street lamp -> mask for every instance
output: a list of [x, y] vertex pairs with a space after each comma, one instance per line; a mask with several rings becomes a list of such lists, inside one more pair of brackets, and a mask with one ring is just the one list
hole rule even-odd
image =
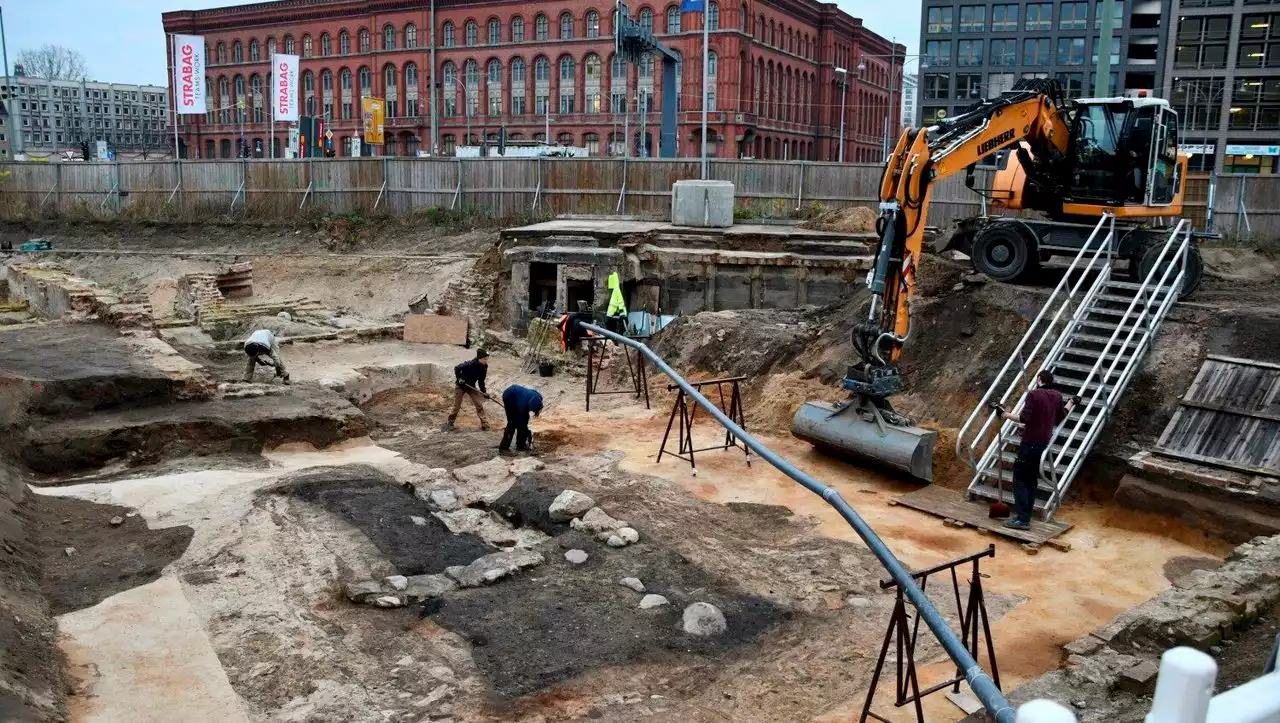
[[860, 57], [857, 67], [860, 77], [867, 69], [866, 58], [890, 58], [888, 97], [883, 121], [882, 138], [882, 157], [887, 158], [890, 149], [889, 132], [889, 104], [892, 104], [895, 90], [894, 86], [896, 77], [895, 69], [896, 59], [901, 58], [904, 62], [904, 69], [909, 58], [918, 58], [918, 68], [922, 70], [928, 67], [923, 54], [897, 54], [896, 50], [890, 54], [864, 55]]
[[[839, 133], [838, 162], [844, 163], [844, 142], [845, 120], [848, 71], [842, 67], [835, 67], [834, 72], [840, 77], [842, 88]], [[865, 69], [865, 63], [860, 63], [860, 70]]]

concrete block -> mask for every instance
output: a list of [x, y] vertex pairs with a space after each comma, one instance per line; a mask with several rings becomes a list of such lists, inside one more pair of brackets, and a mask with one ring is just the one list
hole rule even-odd
[[672, 198], [672, 223], [680, 226], [727, 228], [733, 224], [734, 194], [734, 185], [729, 181], [698, 180], [680, 180], [673, 185]]
[[437, 315], [406, 315], [403, 336], [404, 341], [418, 343], [452, 344], [461, 346], [467, 344], [468, 320], [464, 317]]
[[1091, 635], [1089, 635], [1062, 646], [1063, 650], [1069, 655], [1090, 655], [1098, 651], [1105, 645], [1104, 641]]
[[1136, 695], [1149, 695], [1154, 691], [1155, 683], [1159, 671], [1158, 666], [1155, 662], [1148, 660], [1139, 663], [1121, 673], [1116, 683], [1117, 688]]

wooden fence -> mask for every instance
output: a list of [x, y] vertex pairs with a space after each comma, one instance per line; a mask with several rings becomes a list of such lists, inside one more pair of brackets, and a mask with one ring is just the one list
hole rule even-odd
[[[0, 163], [0, 219], [71, 216], [195, 219], [233, 215], [282, 220], [318, 212], [411, 214], [433, 208], [479, 211], [498, 218], [563, 214], [622, 214], [661, 218], [669, 215], [672, 183], [699, 175], [698, 160], [558, 159], [359, 158], [299, 160], [130, 161], [114, 163]], [[787, 217], [815, 203], [828, 207], [876, 203], [882, 166], [790, 161], [711, 160], [710, 177], [734, 182], [740, 217]], [[1211, 221], [1213, 230], [1235, 238], [1280, 238], [1280, 176], [1197, 176], [1187, 179], [1185, 211], [1199, 229]], [[946, 228], [952, 220], [982, 213], [981, 197], [967, 188], [960, 176], [936, 184], [929, 223]], [[982, 189], [989, 181], [988, 171], [979, 168], [975, 184]]]

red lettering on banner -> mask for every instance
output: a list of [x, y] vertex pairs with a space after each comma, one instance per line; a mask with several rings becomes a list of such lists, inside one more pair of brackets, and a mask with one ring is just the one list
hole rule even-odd
[[180, 50], [181, 103], [183, 108], [191, 108], [195, 106], [195, 87], [194, 48], [189, 44], [184, 44]]
[[277, 91], [278, 95], [278, 100], [277, 117], [291, 114], [290, 103], [290, 83], [289, 64], [285, 63], [280, 63], [278, 68], [279, 72], [279, 82]]

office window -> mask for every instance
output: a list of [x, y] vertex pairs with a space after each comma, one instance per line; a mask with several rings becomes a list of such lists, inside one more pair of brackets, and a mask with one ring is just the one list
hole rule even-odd
[[549, 37], [549, 21], [545, 15], [540, 14], [535, 17], [535, 41], [546, 41]]
[[983, 54], [983, 40], [961, 40], [957, 42], [956, 62], [957, 66], [977, 66], [982, 64]]
[[1063, 89], [1065, 95], [1069, 98], [1076, 98], [1083, 97], [1085, 93], [1083, 73], [1064, 73], [1058, 75], [1058, 79]]
[[666, 33], [673, 34], [681, 32], [681, 14], [679, 6], [672, 6], [666, 10]]
[[475, 47], [478, 43], [478, 24], [474, 21], [468, 21], [465, 26], [465, 42], [467, 47]]
[[994, 66], [1012, 66], [1017, 64], [1017, 39], [992, 39], [990, 43], [990, 64]]
[[959, 27], [960, 32], [984, 32], [986, 29], [986, 6], [975, 5], [973, 6], [961, 6], [959, 16], [960, 16]]
[[935, 41], [931, 40], [926, 42], [925, 54], [927, 63], [931, 66], [945, 66], [951, 64], [951, 41], [947, 40], [941, 41]]
[[525, 38], [525, 29], [523, 17], [516, 17], [511, 20], [511, 38], [512, 42], [517, 43], [524, 42]]
[[992, 6], [992, 13], [991, 30], [995, 32], [1006, 31], [1017, 31], [1019, 20], [1019, 5], [1013, 4], [1005, 4]]
[[948, 114], [946, 106], [922, 106], [922, 123], [928, 124], [946, 118]]
[[957, 74], [955, 77], [955, 98], [963, 100], [971, 100], [983, 98], [981, 85], [981, 74]]
[[572, 39], [574, 35], [574, 24], [572, 15], [567, 12], [560, 14], [559, 21], [559, 38], [563, 40]]
[[1085, 55], [1084, 38], [1061, 38], [1058, 40], [1057, 65], [1083, 65]]
[[[1118, 30], [1124, 27], [1124, 3], [1120, 0], [1116, 0], [1114, 4], [1113, 15], [1113, 28]], [[1093, 25], [1094, 29], [1101, 29], [1102, 25], [1102, 16], [1103, 4], [1102, 0], [1094, 0], [1094, 21]]]
[[[1220, 112], [1225, 96], [1225, 83], [1223, 78], [1200, 78], [1192, 79], [1185, 78], [1176, 80], [1173, 84], [1173, 93], [1169, 100], [1172, 107], [1178, 111], [1180, 127], [1184, 131], [1217, 131], [1220, 126]], [[1262, 79], [1246, 78], [1237, 82], [1237, 89], [1248, 83], [1260, 83]]]
[[989, 98], [993, 98], [998, 96], [1005, 92], [1011, 91], [1016, 80], [1015, 74], [1011, 73], [995, 73], [987, 75], [987, 85], [985, 91], [985, 96]]
[[598, 12], [592, 10], [587, 13], [585, 18], [586, 22], [586, 34], [588, 39], [594, 39], [600, 37], [600, 17]]
[[455, 25], [451, 22], [447, 22], [443, 25], [442, 32], [442, 46], [446, 48], [454, 47], [456, 43], [455, 32]]
[[[1113, 36], [1109, 54], [1109, 62], [1113, 67], [1118, 65], [1120, 61], [1120, 49], [1121, 39]], [[1094, 37], [1092, 42], [1091, 59], [1091, 63], [1096, 64], [1098, 60], [1099, 49], [1101, 37]]]
[[[1109, 74], [1109, 82], [1108, 91], [1104, 94], [1101, 88], [1097, 88], [1097, 73], [1090, 73], [1090, 91], [1093, 96], [1098, 97], [1118, 95], [1120, 91], [1118, 73], [1113, 72]], [[1178, 106], [1179, 112], [1183, 109]]]
[[953, 26], [953, 15], [954, 9], [951, 7], [931, 7], [927, 9], [927, 33], [951, 33]]
[[1023, 64], [1029, 66], [1050, 65], [1052, 58], [1051, 38], [1026, 38], [1023, 42]]
[[1229, 130], [1248, 130], [1269, 131], [1280, 130], [1280, 78], [1248, 77], [1238, 79], [1232, 95], [1232, 104], [1229, 111]]
[[1241, 38], [1236, 63], [1238, 68], [1269, 68], [1280, 67], [1280, 13], [1271, 15], [1250, 15], [1244, 17], [1241, 27]]
[[1087, 26], [1087, 22], [1088, 4], [1083, 2], [1070, 2], [1060, 4], [1060, 12], [1058, 26], [1058, 30], [1084, 30]]
[[1053, 20], [1053, 7], [1052, 3], [1036, 3], [1026, 5], [1026, 13], [1024, 25], [1024, 30], [1048, 30], [1052, 28]]

